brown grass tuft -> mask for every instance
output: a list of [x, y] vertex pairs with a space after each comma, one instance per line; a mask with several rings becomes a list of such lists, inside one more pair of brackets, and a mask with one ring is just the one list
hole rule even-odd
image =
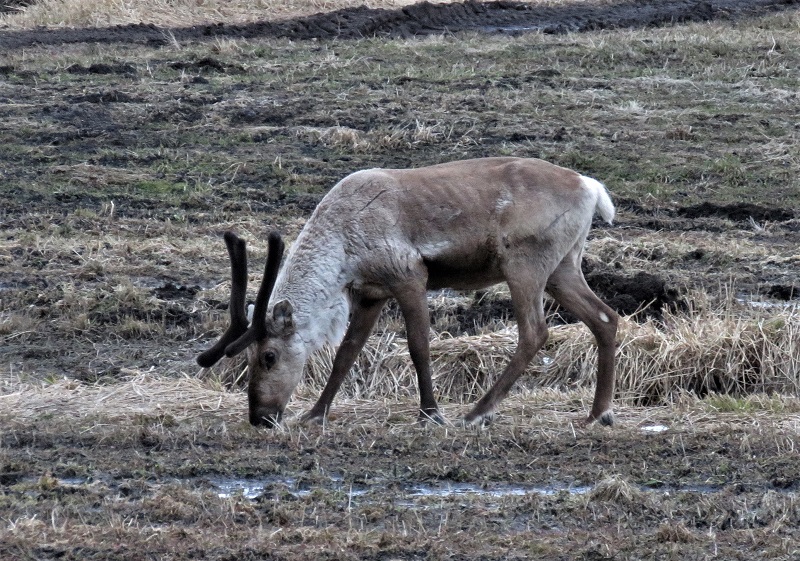
[[698, 541], [698, 537], [681, 522], [670, 521], [662, 524], [656, 532], [656, 538], [658, 542], [679, 543], [687, 544]]
[[[728, 302], [725, 307], [692, 312], [687, 315], [668, 314], [662, 321], [650, 320], [643, 323], [623, 321], [618, 335], [616, 403], [630, 405], [660, 405], [678, 403], [683, 395], [708, 396], [729, 396], [731, 402], [711, 401], [722, 410], [765, 408], [756, 404], [739, 405], [742, 396], [783, 394], [797, 396], [800, 386], [800, 310], [792, 307], [764, 312], [745, 308], [735, 302]], [[517, 346], [516, 325], [508, 321], [499, 330], [471, 336], [454, 337], [446, 333], [432, 333], [431, 352], [435, 388], [442, 400], [462, 404], [474, 402], [492, 385], [512, 356]], [[546, 347], [539, 353], [517, 385], [517, 389], [555, 388], [560, 390], [593, 389], [596, 375], [596, 346], [592, 335], [582, 323], [552, 327]], [[341, 395], [361, 400], [416, 397], [416, 379], [405, 339], [388, 329], [371, 337], [342, 387]], [[302, 392], [314, 394], [321, 391], [331, 370], [336, 350], [327, 347], [309, 360]], [[231, 361], [214, 370], [212, 377], [226, 384], [246, 381], [242, 361]], [[771, 403], [768, 408], [781, 407], [780, 403]]]
[[598, 482], [588, 495], [589, 501], [600, 502], [611, 502], [626, 506], [638, 505], [643, 503], [645, 499], [644, 493], [630, 483], [625, 479], [617, 475], [613, 475]]

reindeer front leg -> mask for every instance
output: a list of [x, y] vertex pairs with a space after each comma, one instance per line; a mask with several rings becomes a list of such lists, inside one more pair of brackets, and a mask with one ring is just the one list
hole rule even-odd
[[394, 290], [394, 295], [397, 300], [405, 320], [408, 345], [411, 358], [417, 374], [420, 399], [419, 421], [423, 423], [430, 421], [436, 424], [442, 425], [446, 423], [439, 411], [433, 391], [430, 361], [430, 320], [425, 282], [412, 282]]
[[345, 336], [335, 355], [331, 374], [316, 404], [302, 418], [302, 422], [308, 423], [313, 422], [323, 424], [331, 405], [332, 401], [346, 376], [366, 342], [376, 322], [387, 299], [367, 299], [362, 297], [354, 299], [351, 319]]
[[464, 418], [463, 423], [467, 426], [476, 426], [490, 423], [500, 401], [506, 397], [514, 383], [523, 373], [532, 359], [545, 343], [548, 337], [548, 331], [543, 308], [543, 293], [544, 283], [541, 272], [542, 268], [537, 264], [524, 263], [513, 267], [507, 266], [506, 276], [517, 320], [519, 340], [517, 348], [509, 363], [490, 389]]

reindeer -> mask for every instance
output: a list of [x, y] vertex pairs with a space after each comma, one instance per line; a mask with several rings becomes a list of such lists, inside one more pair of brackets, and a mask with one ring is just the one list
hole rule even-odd
[[248, 391], [250, 424], [276, 427], [312, 353], [326, 344], [338, 345], [331, 374], [316, 404], [301, 418], [305, 422], [324, 422], [333, 399], [390, 297], [396, 300], [405, 320], [409, 352], [417, 375], [420, 403], [419, 420], [444, 424], [432, 387], [429, 341], [430, 322], [426, 291], [447, 288], [472, 291], [505, 281], [510, 290], [519, 333], [518, 347], [500, 377], [464, 418], [465, 425], [487, 424], [501, 401], [549, 336], [542, 303], [545, 291], [588, 326], [598, 344], [598, 373], [593, 405], [585, 421], [613, 425], [614, 359], [618, 316], [589, 289], [581, 270], [582, 251], [596, 211], [609, 224], [616, 211], [604, 186], [596, 180], [541, 160], [505, 157], [465, 160], [415, 169], [373, 169], [358, 171], [342, 179], [321, 201], [280, 266], [284, 245], [279, 232], [269, 234], [267, 263], [250, 319], [245, 312], [247, 273], [245, 242], [229, 231], [224, 236], [231, 263], [232, 284], [229, 327], [215, 345], [197, 358], [201, 367], [210, 367], [224, 355], [232, 357], [247, 349], [250, 376]]

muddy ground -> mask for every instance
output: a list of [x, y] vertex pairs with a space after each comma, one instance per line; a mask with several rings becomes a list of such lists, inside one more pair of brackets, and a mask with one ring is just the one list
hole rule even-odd
[[0, 552], [5, 559], [375, 559], [742, 559], [796, 559], [798, 531], [797, 401], [793, 423], [774, 422], [775, 412], [756, 407], [748, 413], [722, 414], [714, 410], [621, 410], [619, 428], [586, 430], [571, 426], [569, 408], [529, 399], [522, 405], [512, 399], [502, 420], [487, 431], [419, 427], [410, 422], [411, 404], [378, 407], [360, 403], [360, 414], [340, 414], [328, 429], [294, 427], [279, 433], [253, 430], [224, 412], [212, 411], [187, 418], [162, 410], [128, 417], [128, 423], [109, 423], [107, 415], [80, 414], [54, 431], [59, 413], [23, 425], [4, 415], [1, 509], [4, 524]]
[[[537, 7], [503, 2], [384, 10], [357, 9], [285, 22], [168, 30], [138, 26], [102, 30], [0, 31], [0, 375], [0, 559], [531, 559], [794, 559], [798, 553], [797, 396], [707, 401], [672, 394], [654, 408], [620, 406], [620, 427], [579, 429], [573, 422], [586, 410], [586, 389], [567, 387], [546, 398], [512, 397], [497, 423], [483, 432], [415, 426], [414, 395], [341, 398], [329, 427], [256, 431], [246, 425], [244, 394], [206, 381], [196, 407], [178, 382], [199, 374], [193, 358], [217, 336], [225, 320], [227, 264], [220, 233], [232, 227], [249, 240], [256, 270], [264, 256], [263, 236], [274, 227], [293, 238], [327, 189], [349, 172], [368, 167], [406, 167], [468, 157], [511, 155], [542, 157], [604, 180], [619, 207], [615, 226], [595, 224], [583, 268], [594, 290], [633, 321], [724, 305], [734, 316], [785, 308], [799, 298], [800, 201], [797, 102], [799, 67], [797, 10], [792, 2], [665, 2]], [[435, 328], [455, 335], [481, 333], [496, 320], [514, 319], [501, 291], [468, 295], [432, 318]], [[152, 397], [141, 376], [178, 388], [169, 397]], [[378, 331], [403, 328], [390, 308]], [[466, 405], [445, 402], [445, 413], [455, 421]], [[309, 389], [293, 407], [300, 413], [314, 396]], [[553, 324], [571, 320], [553, 310]]]

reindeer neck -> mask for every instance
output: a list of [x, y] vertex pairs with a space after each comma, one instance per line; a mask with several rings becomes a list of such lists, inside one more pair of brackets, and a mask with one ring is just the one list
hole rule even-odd
[[341, 342], [348, 322], [350, 305], [346, 287], [348, 282], [344, 247], [339, 241], [323, 235], [315, 235], [313, 231], [303, 231], [291, 249], [277, 280], [271, 300], [273, 304], [287, 299], [292, 305], [296, 332], [308, 347], [309, 353], [317, 350], [326, 344], [336, 345]]

